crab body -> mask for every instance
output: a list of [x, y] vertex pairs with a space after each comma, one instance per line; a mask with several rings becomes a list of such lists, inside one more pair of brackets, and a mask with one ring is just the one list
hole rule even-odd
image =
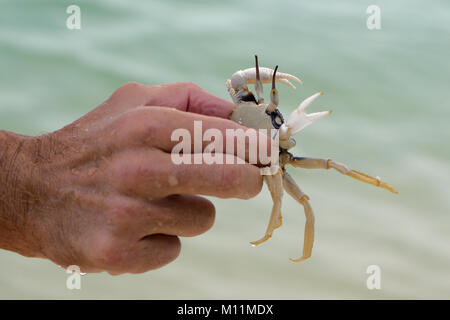
[[[263, 129], [270, 133], [272, 129], [273, 130], [279, 130], [281, 126], [284, 122], [284, 119], [280, 111], [277, 109], [273, 112], [269, 114], [266, 111], [268, 107], [268, 104], [257, 104], [256, 100], [255, 102], [246, 101], [238, 104], [230, 117], [230, 119], [240, 124], [250, 128], [257, 129]], [[296, 142], [292, 139], [293, 143]]]
[[[230, 119], [246, 127], [256, 129], [264, 129], [268, 133], [273, 132], [270, 130], [279, 130], [284, 123], [284, 119], [280, 111], [276, 108], [272, 113], [268, 114], [266, 111], [269, 105], [267, 104], [257, 104], [257, 101], [245, 101], [237, 105], [230, 117]], [[279, 166], [284, 171], [286, 160], [290, 158], [289, 153], [286, 148], [290, 148], [296, 145], [296, 141], [292, 138], [290, 138], [284, 148], [280, 146], [279, 151]]]
[[[274, 69], [259, 67], [257, 55], [255, 58], [255, 67], [235, 72], [226, 84], [229, 93], [236, 107], [230, 118], [232, 120], [247, 127], [255, 129], [266, 129], [268, 133], [274, 128], [276, 133], [271, 139], [278, 139], [280, 150], [278, 163], [269, 175], [264, 175], [264, 180], [268, 187], [273, 201], [273, 206], [268, 226], [265, 235], [260, 239], [250, 243], [256, 246], [268, 240], [276, 229], [282, 225], [281, 204], [284, 190], [292, 197], [303, 206], [306, 219], [304, 237], [303, 254], [299, 259], [290, 259], [295, 262], [303, 261], [311, 256], [314, 240], [314, 214], [309, 202], [309, 198], [300, 188], [286, 170], [287, 165], [308, 169], [334, 169], [341, 173], [366, 183], [386, 189], [397, 194], [395, 189], [383, 182], [377, 177], [375, 178], [358, 171], [349, 169], [346, 165], [329, 159], [297, 157], [287, 151], [297, 144], [291, 136], [297, 133], [315, 121], [331, 113], [331, 111], [325, 111], [307, 114], [305, 109], [323, 93], [319, 92], [304, 100], [289, 116], [285, 122], [281, 112], [277, 108], [279, 103], [278, 92], [275, 86], [276, 81], [295, 89], [295, 87], [289, 80], [295, 81], [301, 85], [303, 83], [296, 77], [286, 73], [277, 73], [278, 66]], [[269, 103], [264, 103], [263, 90], [263, 83], [272, 83]], [[248, 88], [248, 84], [255, 84], [256, 97]]]
[[247, 127], [257, 129], [267, 129], [269, 133], [271, 129], [279, 129], [284, 122], [280, 112], [278, 116], [273, 116], [265, 112], [266, 107], [267, 109], [267, 104], [261, 104], [259, 105], [254, 102], [242, 102], [236, 106], [236, 108], [232, 114], [230, 118], [232, 120]]

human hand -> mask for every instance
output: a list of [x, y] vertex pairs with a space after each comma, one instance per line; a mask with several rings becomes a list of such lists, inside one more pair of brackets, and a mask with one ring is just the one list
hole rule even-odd
[[82, 272], [139, 273], [158, 268], [174, 260], [180, 253], [180, 241], [178, 236], [187, 237], [198, 235], [208, 230], [214, 222], [215, 210], [212, 203], [197, 194], [227, 198], [250, 198], [259, 193], [262, 186], [262, 177], [257, 167], [249, 164], [176, 165], [172, 163], [170, 153], [176, 142], [170, 141], [171, 133], [178, 128], [185, 128], [192, 132], [194, 120], [202, 120], [203, 129], [216, 128], [225, 133], [225, 129], [247, 129], [227, 119], [234, 108], [233, 104], [211, 95], [192, 83], [181, 83], [158, 86], [146, 86], [135, 83], [128, 83], [120, 88], [105, 102], [78, 120], [58, 131], [35, 137], [14, 136], [14, 152], [9, 152], [11, 159], [15, 155], [15, 165], [8, 167], [15, 172], [15, 178], [1, 176], [6, 188], [1, 190], [3, 199], [17, 199], [2, 202], [0, 210], [0, 247], [18, 252], [24, 255], [48, 258], [60, 266], [78, 265]]

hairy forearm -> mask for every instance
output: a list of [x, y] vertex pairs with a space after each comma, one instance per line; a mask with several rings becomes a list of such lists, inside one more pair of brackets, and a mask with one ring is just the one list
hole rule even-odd
[[36, 197], [34, 193], [32, 180], [34, 175], [35, 168], [30, 160], [30, 151], [33, 147], [33, 138], [12, 133], [5, 131], [0, 131], [0, 248], [14, 251], [27, 256], [40, 256], [39, 251], [39, 244], [33, 240], [33, 233], [31, 226], [34, 222], [30, 217], [33, 213]]

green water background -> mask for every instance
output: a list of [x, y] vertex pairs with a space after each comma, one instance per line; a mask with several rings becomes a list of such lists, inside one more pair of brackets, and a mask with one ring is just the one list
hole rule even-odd
[[[312, 259], [300, 264], [291, 263], [287, 258], [299, 256], [303, 236], [304, 215], [302, 209], [289, 197], [283, 203], [284, 224], [269, 242], [255, 249], [247, 243], [263, 235], [272, 203], [266, 188], [252, 201], [213, 199], [217, 209], [216, 223], [209, 232], [199, 237], [182, 239], [182, 252], [180, 258], [163, 269], [139, 275], [110, 276], [106, 274], [89, 274], [83, 277], [81, 290], [67, 290], [65, 284], [67, 273], [46, 260], [28, 259], [11, 252], [0, 251], [0, 298], [93, 298], [98, 299], [121, 298], [193, 298], [279, 298], [292, 299], [329, 298], [384, 299], [403, 298], [450, 298], [450, 194], [449, 103], [450, 3], [446, 1], [225, 1], [0, 1], [0, 128], [31, 135], [55, 130], [75, 120], [102, 102], [119, 86], [128, 81], [156, 84], [192, 80], [214, 94], [228, 99], [224, 82], [236, 70], [253, 66], [253, 54], [259, 54], [261, 65], [271, 67], [279, 63], [280, 70], [299, 76], [305, 84], [298, 89], [280, 88], [281, 111], [286, 115], [304, 98], [318, 91], [326, 92], [311, 108], [316, 111], [334, 109], [333, 114], [301, 132], [297, 137], [296, 155], [330, 157], [388, 181], [400, 191], [398, 196], [329, 171], [289, 170], [310, 198], [316, 214], [316, 241]], [[82, 30], [72, 31], [66, 28], [66, 7], [75, 3], [81, 7]], [[381, 7], [381, 30], [368, 30], [366, 9], [371, 3]], [[373, 263], [381, 268], [381, 290], [368, 290], [366, 268]]]

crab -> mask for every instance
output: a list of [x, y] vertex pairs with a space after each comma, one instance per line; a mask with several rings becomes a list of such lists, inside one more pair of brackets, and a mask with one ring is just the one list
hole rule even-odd
[[[292, 136], [299, 132], [315, 121], [329, 115], [332, 111], [325, 111], [306, 114], [306, 109], [323, 93], [319, 92], [305, 99], [289, 116], [286, 122], [281, 113], [277, 108], [279, 104], [279, 97], [275, 82], [281, 83], [295, 89], [291, 81], [302, 84], [300, 79], [290, 74], [278, 72], [278, 65], [274, 69], [259, 67], [258, 58], [255, 54], [255, 67], [237, 71], [226, 82], [227, 89], [236, 107], [229, 119], [250, 128], [259, 129], [266, 129], [268, 133], [273, 129], [279, 142], [279, 160], [277, 165], [273, 166], [271, 174], [264, 174], [263, 178], [269, 189], [273, 203], [269, 223], [264, 236], [259, 240], [250, 242], [254, 247], [265, 242], [272, 237], [273, 231], [282, 226], [282, 218], [281, 209], [283, 193], [283, 189], [293, 198], [303, 206], [306, 219], [304, 233], [304, 240], [302, 256], [296, 259], [289, 259], [294, 262], [299, 262], [307, 259], [311, 256], [314, 242], [314, 214], [309, 201], [310, 199], [300, 188], [292, 177], [286, 170], [286, 166], [290, 165], [297, 168], [312, 169], [335, 169], [340, 173], [361, 181], [387, 190], [393, 193], [398, 193], [394, 188], [381, 180], [350, 168], [346, 165], [328, 158], [320, 158], [298, 157], [289, 152], [296, 144]], [[263, 88], [264, 83], [271, 83], [270, 102], [264, 103]], [[248, 84], [254, 84], [256, 95], [248, 88]]]

